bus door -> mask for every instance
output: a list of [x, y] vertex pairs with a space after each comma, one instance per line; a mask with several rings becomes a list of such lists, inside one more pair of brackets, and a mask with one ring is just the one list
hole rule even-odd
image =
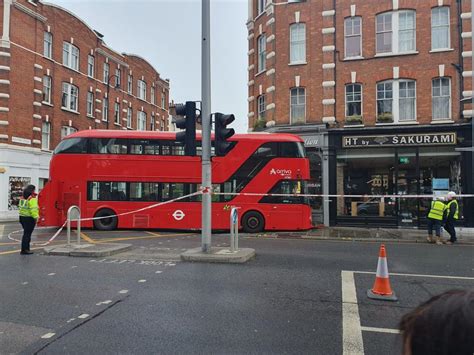
[[[304, 202], [303, 197], [293, 196], [266, 196], [261, 201], [269, 204], [268, 215], [268, 225], [273, 229], [295, 229], [296, 226], [302, 225], [302, 220], [303, 216], [302, 209], [302, 205]], [[290, 195], [296, 193], [302, 193], [302, 182], [293, 180], [285, 180], [280, 182], [272, 192], [273, 193], [287, 194]]]
[[83, 214], [81, 203], [81, 194], [79, 188], [79, 182], [61, 182], [59, 185], [59, 201], [57, 201], [57, 206], [59, 209], [60, 217], [60, 221], [64, 222], [67, 218], [67, 212], [70, 207], [74, 205], [79, 207], [81, 210], [81, 214]]

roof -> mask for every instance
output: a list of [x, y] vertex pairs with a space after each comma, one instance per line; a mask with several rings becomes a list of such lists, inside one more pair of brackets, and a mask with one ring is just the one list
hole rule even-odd
[[[176, 136], [176, 132], [164, 132], [142, 131], [118, 130], [83, 130], [67, 136], [66, 139], [73, 138], [89, 137], [92, 138], [118, 138], [141, 139], [165, 139], [174, 140]], [[296, 142], [303, 142], [300, 137], [292, 134], [282, 133], [253, 133], [249, 134], [236, 134], [229, 139], [231, 141], [254, 141], [258, 140], [265, 141]], [[201, 139], [201, 134], [197, 134], [197, 138]]]

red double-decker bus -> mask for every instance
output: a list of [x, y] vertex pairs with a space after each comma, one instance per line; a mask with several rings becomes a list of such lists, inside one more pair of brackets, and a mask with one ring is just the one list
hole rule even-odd
[[[39, 195], [40, 215], [39, 224], [45, 226], [61, 226], [65, 221], [68, 208], [72, 205], [80, 206], [82, 218], [111, 216], [112, 217], [83, 222], [82, 226], [102, 230], [133, 228], [175, 229], [192, 230], [201, 228], [201, 195], [197, 195], [142, 211], [121, 216], [119, 214], [140, 209], [163, 201], [167, 201], [199, 191], [201, 179], [201, 142], [199, 136], [197, 142], [198, 156], [185, 156], [183, 144], [176, 141], [176, 133], [166, 132], [104, 130], [85, 130], [67, 136], [56, 148], [50, 164], [50, 179]], [[236, 134], [230, 140], [233, 144], [225, 156], [212, 158], [213, 191], [224, 193], [269, 193], [292, 194], [303, 192], [305, 180], [309, 180], [309, 162], [305, 155], [304, 145], [299, 137], [288, 134], [255, 133], [251, 134]], [[244, 231], [253, 233], [265, 230], [302, 230], [311, 228], [311, 210], [305, 199], [299, 196], [257, 196], [235, 195], [213, 195], [212, 218], [212, 229], [217, 230], [229, 228], [230, 206], [239, 207], [239, 224]]]

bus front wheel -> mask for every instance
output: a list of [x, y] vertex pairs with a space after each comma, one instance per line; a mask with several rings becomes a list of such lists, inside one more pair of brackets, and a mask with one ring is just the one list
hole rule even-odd
[[250, 211], [246, 213], [245, 213], [242, 219], [242, 227], [245, 233], [258, 233], [263, 231], [264, 229], [264, 223], [265, 225], [264, 217], [259, 212], [255, 211]]
[[114, 217], [103, 218], [94, 220], [94, 227], [99, 230], [108, 231], [116, 229], [118, 222], [118, 218], [114, 215], [116, 214], [113, 210], [106, 208], [105, 208], [98, 210], [94, 217], [101, 217], [112, 216]]

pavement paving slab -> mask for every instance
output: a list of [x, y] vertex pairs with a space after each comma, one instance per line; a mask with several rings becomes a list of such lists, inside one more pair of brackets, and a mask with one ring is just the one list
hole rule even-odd
[[216, 248], [212, 248], [210, 253], [202, 252], [202, 248], [197, 248], [191, 249], [181, 254], [182, 261], [200, 262], [215, 263], [244, 263], [250, 260], [255, 257], [255, 250], [250, 248], [241, 248], [233, 253], [229, 248]]
[[47, 255], [71, 256], [80, 257], [101, 257], [108, 256], [123, 252], [132, 248], [132, 244], [116, 243], [102, 243], [98, 244], [69, 244], [49, 246], [44, 248], [44, 253]]

